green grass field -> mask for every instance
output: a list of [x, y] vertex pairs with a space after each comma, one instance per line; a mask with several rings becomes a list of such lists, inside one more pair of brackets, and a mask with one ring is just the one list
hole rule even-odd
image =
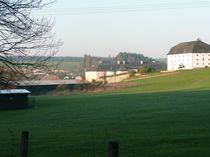
[[55, 61], [51, 61], [50, 63], [54, 65], [58, 65], [56, 68], [68, 71], [69, 72], [78, 73], [78, 72], [80, 69], [80, 64], [82, 63], [78, 62], [73, 62], [61, 61], [63, 62]]
[[59, 96], [55, 97], [45, 96], [36, 97], [36, 106], [32, 109], [9, 111], [0, 111], [0, 156], [5, 157], [18, 156], [20, 135], [21, 130], [26, 130], [30, 131], [30, 157], [37, 157], [107, 157], [107, 142], [110, 140], [117, 140], [120, 144], [120, 157], [208, 157], [210, 154], [210, 75], [210, 69], [198, 70], [179, 72], [165, 76], [161, 76], [147, 79], [134, 81], [137, 86], [110, 92], [101, 93], [77, 94], [65, 96]]

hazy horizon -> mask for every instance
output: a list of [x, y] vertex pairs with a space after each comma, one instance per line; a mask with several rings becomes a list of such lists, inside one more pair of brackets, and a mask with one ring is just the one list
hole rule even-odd
[[150, 0], [147, 1], [143, 0], [116, 0], [112, 1], [108, 0], [104, 1], [89, 0], [85, 2], [81, 0], [73, 1], [58, 0], [51, 8], [46, 8], [41, 12], [45, 17], [49, 17], [55, 19], [55, 25], [53, 29], [56, 34], [56, 37], [62, 40], [64, 44], [60, 49], [57, 56], [83, 56], [87, 54], [95, 56], [102, 56], [106, 57], [111, 56], [115, 56], [120, 52], [130, 52], [139, 53], [154, 58], [165, 58], [171, 47], [172, 47], [181, 42], [194, 41], [200, 38], [203, 42], [210, 43], [210, 29], [209, 12], [210, 1], [204, 0], [199, 1], [197, 0], [167, 0], [154, 1]]

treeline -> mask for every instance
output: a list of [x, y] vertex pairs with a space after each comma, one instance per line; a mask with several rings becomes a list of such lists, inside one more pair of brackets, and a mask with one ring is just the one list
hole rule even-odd
[[58, 61], [71, 62], [82, 62], [83, 58], [84, 57], [79, 57], [65, 56], [55, 56], [51, 58], [50, 61]]
[[[115, 57], [100, 57], [88, 55], [84, 55], [84, 57], [61, 56], [57, 56], [51, 57], [49, 61], [56, 62], [60, 63], [61, 64], [66, 67], [68, 65], [67, 62], [69, 62], [69, 66], [73, 65], [70, 63], [73, 62], [78, 63], [78, 66], [76, 66], [75, 65], [74, 70], [69, 71], [78, 74], [84, 75], [84, 72], [87, 70], [98, 70], [98, 67], [102, 65], [108, 66], [112, 66], [113, 67], [120, 63], [119, 62], [130, 66], [131, 67], [135, 67], [140, 66], [140, 62], [141, 63], [159, 71], [159, 70], [166, 69], [166, 64], [163, 62], [159, 60], [154, 59], [150, 57], [145, 56], [142, 54], [127, 52], [121, 52]], [[30, 58], [32, 57], [28, 56], [21, 58], [14, 56], [13, 55], [13, 59], [20, 60], [29, 61], [29, 62], [34, 60], [32, 59], [36, 59], [36, 57]]]
[[144, 54], [130, 53], [125, 52], [121, 52], [115, 57], [115, 61], [125, 61], [127, 63], [132, 63], [136, 62], [140, 63], [138, 62], [142, 61], [146, 63], [152, 62], [156, 60], [155, 59], [142, 55]]
[[[82, 61], [84, 57], [79, 57], [63, 56], [55, 56], [51, 57], [50, 56], [48, 60], [51, 61], [57, 61], [72, 62], [82, 62]], [[35, 60], [39, 58], [43, 58], [44, 59], [49, 57], [44, 56], [20, 56], [22, 57], [16, 56], [11, 56], [11, 59], [13, 59], [17, 61], [31, 61]]]
[[140, 66], [140, 63], [149, 65], [150, 66], [155, 63], [158, 65], [158, 70], [163, 67], [164, 67], [164, 65], [160, 66], [161, 62], [158, 61], [150, 57], [145, 56], [142, 54], [133, 53], [125, 52], [121, 52], [115, 57], [97, 57], [89, 55], [85, 55], [83, 59], [82, 64], [81, 64], [85, 70], [97, 70], [100, 65], [115, 65], [121, 63], [134, 67], [136, 67]]

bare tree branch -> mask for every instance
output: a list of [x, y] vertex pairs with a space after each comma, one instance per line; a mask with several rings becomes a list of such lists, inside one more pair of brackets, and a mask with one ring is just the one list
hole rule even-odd
[[[47, 61], [57, 52], [61, 42], [53, 40], [54, 36], [51, 32], [53, 24], [53, 21], [43, 18], [36, 18], [31, 14], [35, 10], [40, 9], [53, 3], [51, 0], [43, 2], [43, 0], [0, 0], [0, 87], [10, 84], [11, 81], [16, 81], [24, 78], [25, 79], [28, 77], [26, 69], [39, 68], [48, 66]], [[27, 60], [25, 59], [27, 56]]]

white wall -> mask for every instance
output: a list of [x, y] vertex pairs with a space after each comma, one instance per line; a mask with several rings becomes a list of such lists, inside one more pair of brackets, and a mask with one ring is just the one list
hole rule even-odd
[[210, 68], [210, 53], [197, 53], [199, 54], [195, 53], [193, 55], [193, 68], [202, 68], [206, 66], [209, 66]]
[[210, 66], [210, 53], [187, 53], [185, 54], [180, 54], [168, 55], [167, 58], [167, 70], [169, 71], [180, 70], [179, 67], [181, 64], [185, 66], [184, 67], [183, 69], [187, 69], [202, 68], [206, 66]]
[[110, 76], [115, 75], [115, 72], [113, 71], [107, 71], [105, 72], [106, 76]]
[[89, 72], [85, 72], [85, 80], [89, 82], [92, 82], [93, 80], [97, 80], [96, 81], [100, 79], [98, 78], [105, 76], [105, 72], [95, 71], [87, 71]]
[[184, 65], [184, 68], [181, 69], [191, 69], [193, 68], [192, 57], [193, 59], [192, 54], [193, 53], [187, 53], [185, 54], [180, 54], [168, 55], [167, 58], [167, 70], [170, 71], [179, 70], [180, 65]]
[[[106, 79], [108, 83], [119, 82], [129, 77], [128, 72], [126, 71], [117, 71], [116, 73], [112, 71], [87, 71], [89, 72], [85, 72], [85, 80], [89, 82], [92, 82], [93, 80], [98, 81], [103, 81], [104, 76], [106, 76]], [[126, 74], [124, 75], [115, 75], [117, 74]]]
[[108, 83], [115, 83], [120, 82], [128, 78], [129, 78], [129, 74], [127, 73], [126, 73], [122, 75], [115, 75], [117, 76], [114, 75], [110, 77], [107, 77], [106, 80]]

